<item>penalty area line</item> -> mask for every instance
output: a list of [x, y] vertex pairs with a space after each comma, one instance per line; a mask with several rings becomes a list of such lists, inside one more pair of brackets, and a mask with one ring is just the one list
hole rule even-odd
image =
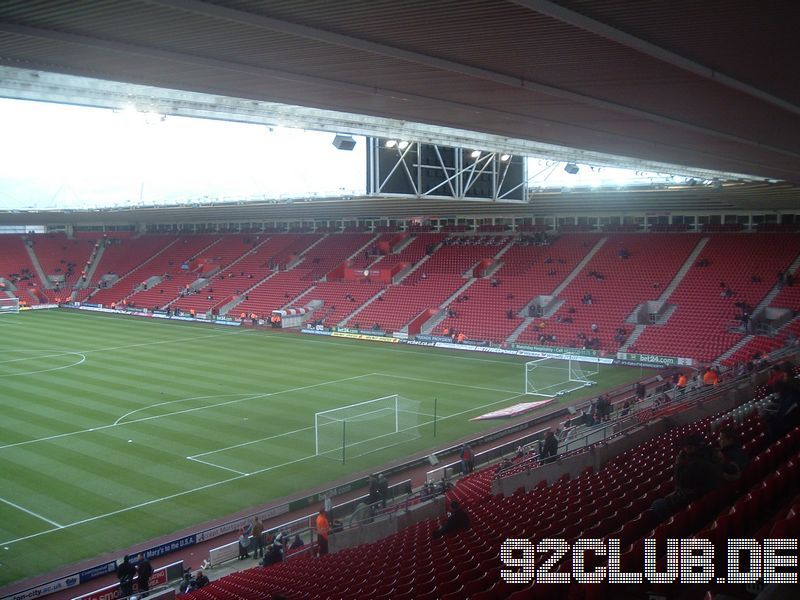
[[250, 474], [220, 465], [189, 456], [190, 457], [185, 457], [189, 460], [207, 465], [213, 467], [221, 469], [238, 474], [239, 475], [246, 476]]
[[263, 473], [318, 457], [314, 454], [290, 461], [257, 470], [249, 474], [236, 475], [223, 480], [214, 482], [159, 498], [155, 498], [135, 505], [91, 517], [43, 531], [13, 539], [0, 542], [0, 545], [8, 545], [37, 538], [47, 534], [104, 519], [173, 499], [213, 488], [242, 479], [246, 477]]
[[4, 498], [0, 497], [0, 502], [1, 502], [25, 513], [41, 520], [59, 529], [63, 528], [64, 526], [35, 512], [25, 508], [10, 501]]

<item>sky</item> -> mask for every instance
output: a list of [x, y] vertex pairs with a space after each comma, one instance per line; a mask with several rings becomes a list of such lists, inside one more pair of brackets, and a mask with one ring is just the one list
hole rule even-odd
[[315, 193], [320, 196], [365, 193], [366, 152], [364, 139], [359, 137], [354, 151], [338, 151], [332, 144], [334, 134], [219, 121], [144, 114], [132, 110], [118, 111], [45, 103], [0, 99], [0, 209], [56, 209], [165, 204], [210, 198], [233, 200], [296, 197]]
[[[329, 133], [202, 119], [144, 114], [131, 109], [118, 111], [39, 102], [0, 99], [0, 210], [102, 208], [170, 204], [199, 201], [280, 199], [315, 196], [364, 195], [366, 174], [366, 140], [354, 135], [357, 143], [354, 151], [337, 150], [332, 144], [334, 135]], [[583, 165], [576, 176], [564, 172], [564, 163], [530, 158], [527, 162], [530, 188], [610, 187], [678, 180], [668, 176]]]

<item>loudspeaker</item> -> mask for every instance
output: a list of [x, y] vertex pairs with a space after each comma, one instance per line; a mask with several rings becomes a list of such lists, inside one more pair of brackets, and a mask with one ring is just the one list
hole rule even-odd
[[356, 146], [356, 141], [350, 136], [336, 135], [332, 143], [337, 149], [351, 151]]
[[579, 172], [579, 168], [576, 164], [572, 163], [565, 164], [564, 171], [570, 174], [576, 174]]
[[429, 462], [431, 466], [435, 466], [439, 464], [439, 462], [438, 457], [434, 454], [432, 454], [428, 456], [428, 462]]

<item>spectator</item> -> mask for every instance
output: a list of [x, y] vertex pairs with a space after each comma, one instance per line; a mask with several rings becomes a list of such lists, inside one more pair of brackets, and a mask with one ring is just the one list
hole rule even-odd
[[368, 503], [371, 504], [377, 503], [380, 498], [379, 495], [379, 488], [377, 476], [373, 474], [369, 478], [369, 488]]
[[178, 594], [184, 594], [189, 593], [197, 589], [197, 584], [196, 579], [193, 578], [189, 569], [184, 572], [183, 578], [178, 588]]
[[249, 552], [250, 540], [243, 526], [240, 530], [240, 534], [238, 539], [238, 543], [239, 553], [238, 559], [241, 560], [249, 558]]
[[540, 459], [543, 464], [552, 462], [557, 458], [558, 442], [552, 430], [548, 430], [545, 435], [544, 439], [541, 443], [540, 454]]
[[451, 510], [448, 514], [446, 521], [440, 527], [433, 531], [432, 538], [439, 538], [446, 534], [454, 532], [461, 529], [465, 529], [469, 527], [469, 516], [461, 506], [458, 501], [451, 501]]
[[389, 483], [387, 478], [381, 473], [379, 475], [377, 480], [378, 484], [378, 493], [380, 501], [381, 501], [382, 507], [386, 507], [389, 496]]
[[685, 439], [676, 459], [674, 470], [675, 490], [663, 498], [656, 499], [651, 507], [660, 522], [720, 485], [723, 478], [723, 467], [721, 457], [704, 440], [702, 434], [692, 434]]
[[321, 509], [316, 519], [316, 527], [318, 539], [318, 555], [320, 556], [328, 554], [328, 547], [330, 528], [330, 524], [327, 516], [324, 510]]
[[715, 370], [710, 367], [707, 367], [703, 375], [703, 384], [707, 386], [712, 385], [717, 385], [719, 382], [719, 377]]
[[782, 378], [775, 384], [774, 389], [777, 394], [777, 400], [773, 402], [764, 409], [763, 414], [773, 438], [780, 436], [791, 428], [798, 421], [800, 398], [800, 389], [793, 377], [793, 365], [785, 363], [782, 368]]
[[264, 556], [264, 540], [263, 535], [264, 529], [261, 521], [257, 516], [253, 518], [252, 529], [252, 537], [254, 545], [254, 554], [253, 558], [257, 559]]
[[263, 559], [260, 564], [265, 568], [283, 561], [283, 551], [280, 534], [271, 544], [269, 544], [265, 551]]
[[133, 579], [137, 569], [130, 563], [129, 556], [125, 555], [117, 568], [116, 573], [119, 581], [120, 591], [120, 596], [125, 597], [131, 595], [133, 592]]
[[727, 478], [738, 477], [750, 461], [747, 454], [739, 441], [738, 436], [733, 427], [728, 426], [720, 429], [718, 440], [724, 463], [724, 473]]
[[207, 576], [203, 572], [202, 570], [199, 570], [195, 578], [195, 586], [197, 590], [209, 584], [210, 582]]
[[153, 568], [149, 561], [145, 558], [143, 554], [139, 554], [138, 556], [136, 568], [137, 574], [138, 590], [141, 598], [147, 597], [149, 594], [149, 580], [153, 573]]
[[474, 468], [474, 454], [470, 446], [466, 444], [464, 444], [461, 449], [460, 460], [461, 458], [461, 467], [462, 473], [471, 473]]
[[293, 550], [300, 548], [305, 545], [298, 532], [295, 536], [295, 537], [290, 546], [290, 549]]

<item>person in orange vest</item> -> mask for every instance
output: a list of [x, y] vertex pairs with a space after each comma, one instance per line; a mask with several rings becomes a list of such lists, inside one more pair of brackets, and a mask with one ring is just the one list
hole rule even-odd
[[320, 510], [316, 520], [316, 527], [318, 538], [318, 554], [321, 556], [328, 553], [328, 541], [330, 530], [330, 524], [326, 513], [324, 510]]
[[720, 382], [718, 376], [714, 370], [710, 367], [708, 367], [705, 372], [703, 376], [703, 381], [704, 385], [716, 385]]
[[115, 302], [111, 302], [110, 306], [111, 310], [115, 310], [116, 308], [116, 304]]
[[257, 324], [258, 317], [256, 313], [254, 312], [253, 311], [250, 315], [250, 318], [253, 326]]
[[246, 314], [245, 312], [241, 312], [240, 315], [240, 320], [243, 324], [246, 318]]
[[687, 383], [687, 378], [685, 374], [681, 373], [678, 378], [676, 385], [677, 389], [682, 389], [686, 387]]
[[193, 318], [197, 317], [196, 316], [196, 310], [193, 308], [191, 308], [190, 311], [190, 316]]
[[462, 332], [460, 333], [459, 333], [457, 337], [457, 341], [459, 344], [463, 344], [466, 338], [465, 334]]

